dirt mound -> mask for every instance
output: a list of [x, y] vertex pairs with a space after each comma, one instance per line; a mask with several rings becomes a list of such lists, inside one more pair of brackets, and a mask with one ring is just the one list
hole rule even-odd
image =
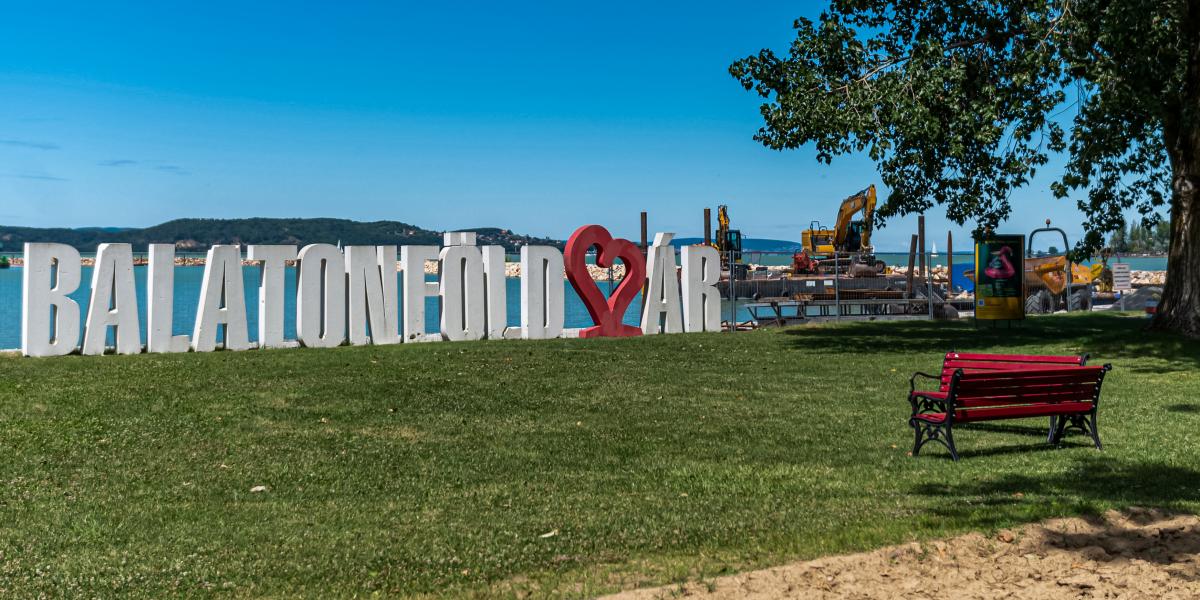
[[[1161, 300], [1162, 287], [1142, 287], [1126, 295], [1124, 304], [1125, 310], [1131, 310], [1140, 311], [1144, 309], [1147, 302], [1152, 300], [1157, 301]], [[1122, 305], [1120, 302], [1115, 302], [1108, 308], [1111, 310], [1119, 310]]]
[[890, 547], [868, 553], [825, 558], [720, 578], [710, 581], [623, 592], [610, 598], [625, 600], [680, 597], [721, 598], [889, 599], [900, 598], [993, 599], [1124, 598], [1200, 599], [1200, 518], [1190, 515], [1171, 515], [1155, 511], [1135, 509], [1125, 513], [1109, 512], [1104, 517], [1060, 519], [990, 536], [971, 534], [949, 540]]

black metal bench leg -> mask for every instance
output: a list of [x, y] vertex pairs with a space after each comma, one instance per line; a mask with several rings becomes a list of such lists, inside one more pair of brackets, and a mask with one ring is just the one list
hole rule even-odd
[[1071, 428], [1080, 430], [1083, 433], [1091, 437], [1097, 449], [1102, 450], [1103, 448], [1098, 434], [1097, 419], [1096, 412], [1090, 413], [1058, 417], [1058, 424], [1052, 436], [1051, 443], [1056, 444], [1061, 442], [1065, 435], [1066, 429]]
[[1069, 421], [1065, 416], [1060, 418], [1055, 418], [1056, 424], [1054, 428], [1052, 429], [1049, 443], [1054, 445], [1061, 443], [1065, 434], [1065, 430]]
[[1098, 433], [1097, 422], [1097, 416], [1095, 412], [1092, 412], [1087, 418], [1089, 431], [1097, 449], [1102, 451], [1103, 449]]
[[923, 422], [917, 419], [910, 419], [910, 424], [915, 430], [912, 456], [918, 456], [921, 448], [928, 442], [935, 441], [945, 446], [949, 451], [953, 460], [957, 461], [958, 457], [950, 426], [943, 424], [937, 425], [930, 423]]
[[951, 427], [946, 425], [942, 426], [945, 439], [945, 443], [954, 461], [958, 461], [959, 457], [957, 453], [952, 433]]
[[1057, 427], [1058, 419], [1057, 415], [1051, 415], [1049, 418], [1049, 427], [1048, 432], [1047, 443], [1052, 444], [1056, 443], [1055, 438], [1055, 432]]

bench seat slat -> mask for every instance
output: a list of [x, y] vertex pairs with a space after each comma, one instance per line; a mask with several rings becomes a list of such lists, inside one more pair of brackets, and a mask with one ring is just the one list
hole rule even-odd
[[[985, 400], [985, 398], [998, 398], [1019, 396], [1034, 397], [1046, 396], [1051, 397], [1063, 395], [1077, 395], [1083, 398], [1090, 398], [1096, 395], [1096, 381], [1087, 383], [1018, 386], [1002, 386], [998, 385], [993, 388], [980, 388], [964, 394], [960, 389], [955, 399], [959, 401], [970, 400]], [[913, 394], [943, 398], [949, 394], [949, 390], [917, 390]]]
[[1091, 411], [1093, 406], [1092, 402], [1064, 402], [1055, 404], [1044, 404], [1025, 406], [994, 408], [968, 409], [956, 411], [955, 418], [961, 422], [969, 422], [975, 420], [986, 420], [1045, 416], [1053, 414], [1084, 413]]
[[1097, 373], [1103, 370], [1104, 366], [1071, 366], [1049, 365], [1040, 365], [1035, 368], [1009, 369], [998, 371], [964, 371], [964, 379], [995, 377], [999, 376], [1010, 376], [1017, 377], [1080, 373]]
[[[940, 390], [947, 390], [954, 373], [959, 369], [963, 369], [964, 373], [1005, 372], [1032, 370], [1040, 370], [1048, 368], [1059, 369], [1079, 366], [1087, 359], [1083, 356], [1027, 356], [1026, 359], [1047, 359], [1043, 361], [1009, 362], [994, 359], [1005, 359], [1008, 355], [990, 355], [976, 354], [972, 355], [958, 354], [947, 354], [940, 375]], [[967, 357], [996, 357], [988, 360], [981, 359], [967, 360], [953, 357]]]
[[1069, 382], [1047, 381], [1042, 381], [1023, 386], [1006, 384], [999, 381], [988, 384], [970, 385], [960, 385], [957, 389], [957, 398], [968, 398], [972, 397], [1005, 395], [1022, 391], [1033, 394], [1040, 393], [1052, 393], [1056, 391], [1072, 391], [1082, 389], [1094, 389], [1096, 385], [1095, 379], [1091, 381], [1073, 381]]
[[1049, 383], [1043, 382], [1026, 386], [1006, 385], [996, 381], [994, 385], [981, 385], [968, 387], [960, 386], [957, 391], [957, 398], [965, 398], [1008, 395], [1014, 393], [1024, 393], [1033, 394], [1063, 392], [1085, 390], [1094, 390], [1097, 382], [1093, 381], [1082, 381], [1063, 383], [1057, 382]]
[[[1029, 368], [1011, 369], [963, 369], [963, 379], [968, 380], [1006, 379], [1012, 377], [1032, 377], [1043, 376], [1048, 377], [1078, 375], [1084, 373], [1094, 373], [1098, 372], [1090, 367], [1059, 367], [1045, 368], [1040, 366], [1036, 369]], [[951, 377], [959, 369], [950, 372]]]
[[1034, 368], [1067, 368], [1079, 365], [1059, 364], [1033, 363], [1011, 363], [988, 361], [977, 361], [953, 360], [947, 359], [943, 366], [943, 372], [953, 373], [957, 368], [961, 368], [971, 370], [985, 370], [1000, 371], [1023, 370]]
[[1094, 391], [1084, 392], [1068, 392], [1064, 393], [1035, 395], [1017, 394], [1005, 396], [993, 396], [973, 398], [960, 398], [955, 401], [955, 407], [980, 407], [1022, 404], [1049, 403], [1074, 402], [1092, 402], [1094, 398]]
[[947, 360], [953, 359], [977, 361], [985, 361], [1019, 363], [1046, 363], [1070, 365], [1080, 365], [1084, 361], [1084, 356], [1038, 355], [1016, 355], [973, 353], [958, 353], [952, 352], [946, 354]]
[[1095, 385], [1098, 377], [1081, 374], [1076, 376], [1047, 377], [1014, 379], [1010, 378], [981, 379], [970, 381], [960, 381], [957, 389], [960, 395], [976, 395], [979, 391], [993, 389], [1013, 388], [1032, 389], [1049, 389], [1055, 387], [1074, 387]]
[[960, 381], [960, 389], [965, 389], [961, 386], [989, 385], [1000, 382], [1011, 381], [1041, 381], [1050, 382], [1095, 381], [1097, 376], [1095, 371], [1083, 371], [1084, 367], [1075, 367], [1075, 372], [1049, 373], [1045, 371], [1026, 371], [980, 372], [965, 372]]
[[[1092, 402], [1065, 402], [1052, 405], [1043, 404], [1039, 405], [955, 410], [954, 422], [965, 423], [976, 421], [997, 420], [1018, 418], [1041, 417], [1050, 415], [1079, 414], [1087, 413], [1092, 410]], [[926, 413], [915, 415], [914, 418], [932, 423], [940, 423], [945, 421], [945, 413]]]

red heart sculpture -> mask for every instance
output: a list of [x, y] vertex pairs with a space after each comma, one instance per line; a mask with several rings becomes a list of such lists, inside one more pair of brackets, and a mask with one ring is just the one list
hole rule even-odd
[[[568, 279], [585, 305], [596, 326], [580, 330], [580, 338], [642, 336], [641, 328], [621, 323], [624, 314], [645, 283], [646, 275], [645, 257], [635, 244], [625, 239], [614, 239], [604, 227], [592, 224], [580, 227], [570, 236], [565, 249], [565, 268]], [[625, 277], [610, 298], [606, 299], [589, 273], [586, 262], [587, 251], [594, 246], [598, 248], [596, 264], [605, 268], [613, 266], [618, 258], [625, 264]]]

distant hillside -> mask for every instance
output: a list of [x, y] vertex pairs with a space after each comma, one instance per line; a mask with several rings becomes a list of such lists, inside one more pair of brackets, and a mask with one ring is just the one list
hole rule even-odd
[[[800, 242], [760, 238], [743, 238], [743, 251], [782, 252], [793, 252], [801, 248]], [[696, 238], [678, 238], [673, 241], [675, 246], [691, 245], [703, 243], [703, 238], [694, 237]]]
[[[322, 218], [296, 219], [250, 218], [246, 219], [178, 219], [147, 228], [32, 228], [0, 226], [0, 242], [7, 251], [18, 251], [25, 242], [56, 242], [71, 245], [84, 252], [93, 252], [100, 243], [131, 243], [137, 248], [152, 243], [174, 243], [180, 251], [204, 251], [215, 244], [292, 244], [301, 246], [312, 243], [341, 243], [345, 245], [441, 245], [442, 233], [395, 221], [360, 222], [342, 219]], [[477, 232], [480, 245], [502, 245], [509, 251], [515, 251], [524, 245], [549, 245], [563, 247], [562, 241], [521, 235], [499, 228], [479, 228], [466, 230]]]

